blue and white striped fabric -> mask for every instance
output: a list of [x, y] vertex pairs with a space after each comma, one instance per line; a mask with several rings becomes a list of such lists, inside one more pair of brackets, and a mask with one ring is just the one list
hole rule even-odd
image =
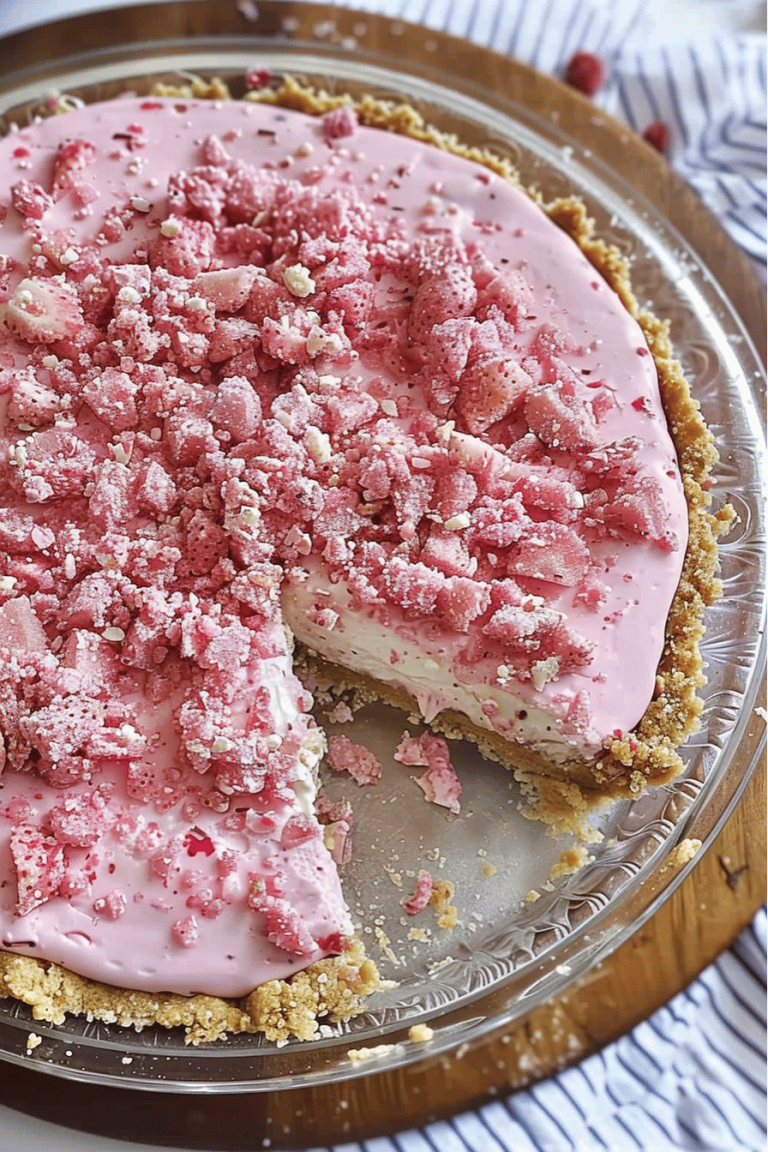
[[316, 1148], [310, 1152], [639, 1152], [765, 1152], [766, 1051], [766, 916], [763, 910], [736, 942], [693, 984], [628, 1035], [583, 1062], [534, 1087], [446, 1121], [359, 1144], [335, 1144], [331, 1150]]
[[[575, 50], [592, 50], [605, 61], [609, 77], [594, 101], [641, 133], [654, 120], [663, 119], [671, 128], [670, 164], [687, 180], [764, 275], [766, 255], [766, 48], [764, 4], [752, 0], [356, 0], [342, 0], [342, 5], [419, 23], [474, 40], [559, 77]], [[766, 1149], [766, 916], [764, 910], [731, 948], [691, 986], [627, 1036], [548, 1081], [440, 1123], [359, 1144], [335, 1143], [331, 1152], [761, 1152]], [[79, 11], [113, 6], [105, 0], [0, 0], [0, 33]], [[0, 1149], [25, 1146], [13, 1136], [14, 1114], [0, 1105]], [[48, 1142], [40, 1126], [39, 1147], [63, 1146]], [[82, 1149], [104, 1146], [82, 1136]], [[110, 1140], [115, 1149], [134, 1147]]]

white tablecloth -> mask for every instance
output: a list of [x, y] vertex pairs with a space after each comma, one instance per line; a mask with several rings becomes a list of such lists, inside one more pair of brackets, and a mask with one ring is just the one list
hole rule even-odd
[[[477, 41], [558, 76], [575, 50], [593, 50], [608, 64], [608, 80], [594, 101], [639, 131], [661, 118], [671, 127], [670, 163], [690, 182], [764, 276], [766, 256], [766, 48], [764, 3], [749, 0], [422, 0], [357, 0], [348, 6], [423, 23]], [[359, 1144], [337, 1143], [332, 1152], [599, 1152], [764, 1152], [766, 1145], [766, 916], [762, 911], [749, 929], [697, 981], [629, 1035], [553, 1079], [445, 1122]], [[0, 1106], [0, 1152], [108, 1151], [147, 1147], [76, 1134]], [[0, 34], [72, 13], [114, 7], [106, 0], [0, 0]]]

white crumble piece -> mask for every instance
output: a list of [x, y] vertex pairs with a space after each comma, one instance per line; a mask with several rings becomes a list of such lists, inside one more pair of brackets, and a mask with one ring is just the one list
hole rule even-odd
[[125, 1056], [121, 1058], [121, 1063], [126, 1066], [132, 1064], [133, 1058], [129, 1056]]
[[105, 629], [101, 635], [106, 640], [114, 642], [122, 642], [125, 638], [125, 633], [123, 629], [119, 627], [112, 626]]
[[560, 663], [559, 657], [553, 655], [544, 660], [536, 661], [532, 667], [532, 678], [534, 686], [538, 692], [542, 691], [544, 685], [557, 677], [559, 671]]
[[139, 196], [132, 196], [130, 202], [136, 212], [146, 213], [150, 212], [152, 205], [145, 197]]
[[347, 1053], [348, 1059], [354, 1063], [363, 1063], [371, 1060], [378, 1059], [388, 1055], [393, 1054], [403, 1047], [398, 1044], [382, 1044], [370, 1048], [350, 1049]]
[[434, 1036], [434, 1030], [426, 1024], [415, 1024], [409, 1030], [409, 1039], [415, 1043], [428, 1043]]
[[160, 227], [160, 231], [163, 236], [167, 238], [172, 238], [178, 236], [181, 230], [181, 225], [177, 220], [170, 218], [162, 222]]
[[301, 264], [294, 264], [285, 269], [283, 273], [283, 280], [285, 285], [292, 294], [300, 298], [306, 298], [315, 292], [316, 285], [310, 274], [310, 270]]
[[42, 1044], [42, 1038], [35, 1033], [32, 1032], [27, 1035], [26, 1044], [27, 1053], [29, 1054]]
[[444, 521], [444, 528], [450, 531], [455, 531], [464, 529], [470, 526], [472, 518], [468, 512], [461, 512]]

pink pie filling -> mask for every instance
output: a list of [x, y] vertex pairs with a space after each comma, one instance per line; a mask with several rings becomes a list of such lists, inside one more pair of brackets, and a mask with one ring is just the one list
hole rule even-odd
[[318, 119], [257, 104], [125, 99], [48, 120], [0, 141], [5, 198], [0, 236], [4, 331], [0, 367], [0, 727], [5, 743], [0, 795], [0, 936], [2, 947], [60, 962], [76, 972], [130, 988], [237, 995], [340, 949], [351, 928], [334, 865], [313, 812], [313, 774], [323, 741], [307, 712], [310, 700], [293, 673], [284, 623], [322, 655], [410, 692], [428, 717], [447, 707], [563, 762], [588, 758], [639, 720], [648, 703], [686, 544], [687, 510], [652, 360], [638, 326], [577, 248], [527, 197], [485, 168], [414, 140], [358, 126], [349, 109]]

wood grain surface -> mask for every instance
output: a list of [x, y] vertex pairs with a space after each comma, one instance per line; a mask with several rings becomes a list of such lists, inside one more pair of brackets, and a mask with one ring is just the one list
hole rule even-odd
[[[593, 1052], [634, 1026], [692, 981], [750, 921], [766, 894], [766, 765], [761, 761], [733, 814], [677, 890], [631, 938], [564, 995], [533, 1012], [515, 1028], [495, 1034], [449, 1056], [430, 1057], [427, 1045], [422, 1062], [403, 1069], [316, 1088], [233, 1096], [188, 1096], [89, 1086], [55, 1079], [24, 1066], [3, 1067], [0, 1103], [84, 1131], [163, 1146], [228, 1150], [297, 1148], [369, 1138], [456, 1113], [541, 1078]], [[428, 64], [438, 59], [443, 69], [501, 92], [551, 118], [568, 134], [618, 168], [674, 224], [717, 277], [759, 349], [765, 348], [765, 299], [749, 262], [731, 243], [694, 194], [647, 144], [560, 83], [513, 61], [456, 39], [370, 16], [338, 10], [333, 13], [335, 39], [356, 35], [364, 22], [366, 46]], [[35, 66], [43, 78], [46, 61], [75, 49], [89, 54], [112, 44], [149, 42], [154, 38], [277, 33], [288, 15], [310, 36], [324, 14], [315, 5], [259, 3], [257, 25], [234, 4], [200, 2], [124, 9], [105, 18], [81, 17], [7, 38], [3, 59], [15, 68]], [[756, 715], [744, 738], [750, 755], [758, 756], [765, 722]], [[711, 829], [696, 832], [706, 840]]]

